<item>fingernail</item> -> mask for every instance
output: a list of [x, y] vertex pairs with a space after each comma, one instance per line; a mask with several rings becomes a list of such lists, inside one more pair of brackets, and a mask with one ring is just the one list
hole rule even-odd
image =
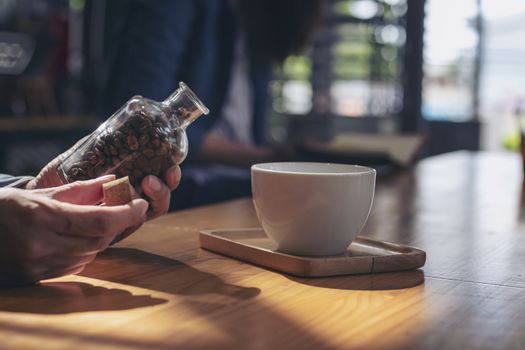
[[149, 207], [149, 203], [145, 200], [141, 199], [136, 199], [131, 202], [135, 205], [139, 205], [140, 206], [142, 211], [141, 216], [145, 216]]
[[98, 182], [99, 181], [109, 180], [113, 180], [117, 177], [113, 174], [108, 174], [110, 175], [106, 175], [95, 178], [94, 180]]
[[156, 192], [161, 190], [162, 186], [160, 182], [156, 177], [152, 176], [148, 176], [148, 185], [151, 189], [152, 190]]

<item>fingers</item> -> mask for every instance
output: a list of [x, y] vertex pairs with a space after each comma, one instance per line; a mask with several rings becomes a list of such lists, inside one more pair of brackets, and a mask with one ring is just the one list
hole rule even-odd
[[99, 237], [87, 237], [58, 234], [54, 234], [56, 235], [50, 239], [53, 241], [53, 248], [55, 252], [61, 251], [73, 256], [83, 256], [95, 254], [106, 249], [114, 239], [114, 235]]
[[167, 169], [164, 176], [164, 179], [170, 190], [173, 191], [178, 185], [180, 181], [181, 177], [181, 170], [179, 166], [174, 166]]
[[111, 235], [99, 237], [87, 237], [59, 234], [55, 232], [44, 231], [40, 233], [38, 237], [32, 237], [30, 242], [21, 243], [20, 246], [24, 246], [16, 255], [25, 261], [34, 262], [38, 266], [42, 259], [46, 259], [50, 256], [63, 256], [80, 257], [95, 254], [106, 249], [114, 239], [116, 235]]
[[94, 205], [100, 203], [103, 198], [103, 192], [102, 185], [110, 181], [115, 180], [115, 175], [107, 175], [95, 179], [84, 181], [79, 181], [47, 190], [47, 191], [51, 191], [51, 198], [63, 202], [82, 205]]
[[32, 264], [29, 266], [23, 266], [15, 273], [16, 277], [13, 282], [16, 284], [31, 284], [42, 280], [59, 277], [80, 272], [89, 263], [95, 259], [96, 254], [89, 255], [80, 257], [57, 254], [59, 255], [49, 256], [39, 260], [39, 264]]
[[110, 244], [111, 245], [112, 245], [124, 239], [140, 228], [143, 225], [138, 225], [136, 226], [127, 228], [125, 231], [117, 235]]
[[79, 181], [59, 186], [44, 189], [34, 190], [33, 193], [44, 195], [50, 198], [60, 201], [73, 204], [93, 205], [101, 202], [103, 196], [102, 185], [107, 182], [111, 181], [115, 179], [115, 175], [107, 175], [95, 179], [84, 181]]
[[43, 259], [42, 264], [43, 270], [47, 273], [50, 271], [63, 271], [72, 269], [86, 265], [93, 261], [96, 257], [96, 253], [95, 253], [84, 256], [73, 256], [69, 255], [59, 254], [53, 256], [47, 257]]
[[37, 279], [34, 281], [36, 282], [64, 276], [76, 274], [80, 273], [85, 267], [85, 265], [75, 267], [57, 270], [51, 270], [44, 273]]
[[167, 213], [169, 207], [170, 199], [170, 188], [158, 178], [150, 175], [144, 178], [141, 184], [143, 190], [145, 194], [149, 197], [149, 201], [151, 205], [150, 211], [148, 214], [148, 218], [151, 219]]
[[148, 207], [148, 203], [142, 199], [136, 199], [125, 205], [113, 206], [101, 206], [79, 205], [58, 202], [55, 209], [58, 215], [54, 215], [57, 221], [53, 223], [56, 231], [61, 234], [66, 235], [90, 237], [103, 237], [110, 236], [112, 237], [128, 228], [142, 224], [145, 220]]
[[[166, 170], [164, 177], [164, 182], [157, 177], [151, 175], [144, 178], [141, 184], [142, 192], [147, 196], [151, 206], [148, 215], [149, 220], [167, 213], [169, 207], [171, 191], [173, 191], [179, 184], [181, 177], [181, 171], [179, 166], [172, 166]], [[135, 197], [139, 195], [135, 192], [133, 192]], [[118, 240], [122, 239], [123, 235], [120, 235]]]

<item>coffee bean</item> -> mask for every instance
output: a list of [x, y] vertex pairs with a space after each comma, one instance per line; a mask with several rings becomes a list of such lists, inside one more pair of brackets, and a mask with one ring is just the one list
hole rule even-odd
[[144, 155], [139, 155], [135, 161], [138, 166], [143, 169], [149, 165], [149, 161], [148, 160]]
[[105, 166], [107, 162], [106, 163], [106, 158], [104, 157], [99, 157], [99, 160], [97, 164], [96, 165], [97, 167], [101, 167]]
[[96, 141], [95, 146], [94, 146], [97, 151], [100, 152], [101, 152], [105, 145], [104, 141], [103, 141], [100, 139]]
[[124, 168], [122, 169], [128, 172], [132, 170], [133, 168], [133, 163], [129, 161], [125, 161], [121, 163], [121, 167]]
[[144, 124], [140, 126], [139, 131], [141, 134], [145, 134], [149, 135], [153, 134], [153, 130], [152, 129], [153, 127], [151, 123], [144, 123]]
[[140, 179], [142, 176], [142, 171], [138, 169], [133, 169], [131, 172], [131, 176], [132, 176], [136, 179]]
[[162, 163], [162, 159], [158, 157], [151, 160], [150, 165], [152, 169], [152, 170], [155, 174], [159, 174], [161, 169]]
[[158, 154], [162, 156], [166, 156], [168, 154], [170, 146], [166, 142], [162, 142], [160, 145], [158, 150], [157, 151]]
[[110, 154], [113, 156], [117, 156], [119, 152], [118, 152], [117, 148], [113, 145], [110, 145], [109, 148]]
[[139, 144], [137, 140], [136, 136], [132, 135], [129, 135], [127, 138], [127, 144], [129, 148], [129, 149], [134, 151], [138, 150]]
[[154, 148], [158, 148], [159, 147], [161, 143], [158, 137], [154, 137], [156, 138], [153, 138], [151, 144]]
[[149, 143], [150, 140], [150, 136], [146, 134], [144, 134], [140, 136], [139, 141], [140, 145], [143, 146], [144, 146]]
[[154, 150], [150, 148], [147, 148], [142, 151], [143, 155], [144, 155], [148, 158], [153, 158], [155, 156], [155, 152]]
[[105, 173], [105, 168], [101, 167], [94, 167], [94, 177], [98, 177], [104, 175]]

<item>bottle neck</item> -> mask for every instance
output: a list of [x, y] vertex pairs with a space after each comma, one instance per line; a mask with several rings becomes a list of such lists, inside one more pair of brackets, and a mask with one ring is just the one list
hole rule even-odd
[[173, 116], [179, 119], [180, 124], [182, 128], [185, 128], [203, 114], [208, 114], [209, 110], [208, 109], [188, 86], [182, 82], [179, 83], [179, 88], [166, 99], [163, 101], [163, 105], [170, 110]]

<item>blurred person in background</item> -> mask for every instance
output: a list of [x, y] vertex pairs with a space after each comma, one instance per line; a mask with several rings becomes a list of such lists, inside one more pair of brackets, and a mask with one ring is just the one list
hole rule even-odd
[[107, 118], [132, 96], [138, 94], [156, 100], [163, 100], [175, 90], [179, 81], [185, 81], [211, 110], [210, 115], [202, 117], [188, 127], [189, 154], [182, 166], [183, 177], [171, 205], [173, 210], [250, 195], [250, 166], [255, 163], [290, 159], [294, 156], [290, 149], [270, 146], [266, 143], [265, 132], [269, 84], [273, 66], [282, 63], [285, 58], [304, 49], [320, 20], [323, 0], [158, 0], [154, 1], [126, 0], [108, 2], [108, 37], [107, 73], [101, 98], [103, 118]]

